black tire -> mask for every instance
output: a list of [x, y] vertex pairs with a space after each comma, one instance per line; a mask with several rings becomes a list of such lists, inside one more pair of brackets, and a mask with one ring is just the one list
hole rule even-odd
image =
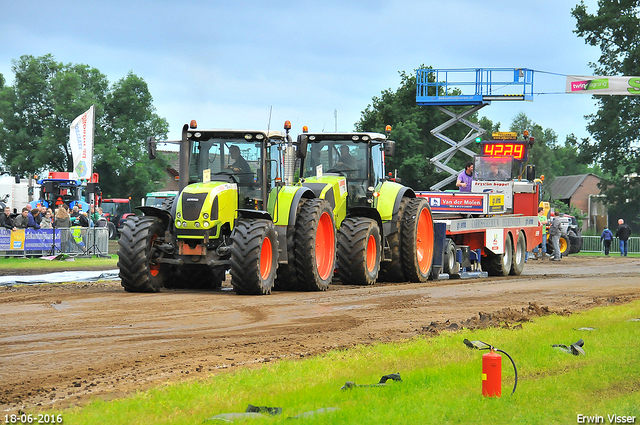
[[520, 275], [524, 269], [525, 262], [526, 248], [526, 241], [525, 237], [524, 232], [520, 231], [518, 234], [518, 237], [514, 251], [513, 256], [511, 269], [509, 273], [511, 275]]
[[398, 228], [397, 232], [391, 234], [386, 237], [386, 242], [389, 248], [390, 260], [392, 261], [382, 261], [380, 267], [380, 272], [378, 278], [378, 282], [405, 282], [406, 280], [401, 255], [401, 245], [402, 225], [404, 217], [404, 212], [408, 203], [410, 198], [403, 197], [400, 202], [398, 212]]
[[107, 225], [109, 234], [109, 238], [110, 240], [114, 240], [117, 239], [118, 234], [116, 226], [111, 222], [108, 222]]
[[162, 202], [160, 206], [160, 209], [164, 211], [171, 212], [176, 197], [168, 197], [170, 198], [165, 198]]
[[574, 235], [569, 234], [570, 248], [569, 254], [573, 254], [578, 253], [581, 251], [582, 245], [582, 237], [579, 235], [575, 235], [575, 232]]
[[121, 284], [127, 292], [158, 292], [162, 286], [169, 270], [167, 265], [154, 263], [157, 253], [153, 246], [159, 238], [164, 238], [164, 230], [160, 219], [153, 217], [133, 217], [126, 222], [122, 230], [121, 237], [118, 242], [119, 247], [117, 253], [119, 258], [117, 264], [120, 270]]
[[236, 293], [242, 295], [265, 295], [271, 292], [276, 274], [278, 254], [278, 242], [275, 227], [272, 221], [260, 219], [238, 219], [231, 236], [231, 253], [230, 257], [232, 284]]
[[431, 269], [433, 264], [434, 232], [432, 216], [427, 200], [420, 198], [410, 199], [407, 205], [404, 216], [401, 239], [401, 250], [403, 267], [405, 278], [411, 282], [424, 282], [429, 278]]
[[459, 275], [460, 269], [460, 263], [456, 259], [456, 251], [457, 251], [455, 243], [451, 239], [447, 239], [447, 245], [445, 249], [445, 256], [444, 261], [443, 272], [450, 275]]
[[560, 253], [562, 257], [564, 257], [570, 254], [571, 250], [571, 242], [569, 237], [566, 233], [562, 233], [560, 236], [560, 242], [559, 240], [560, 248], [561, 252]]
[[372, 285], [376, 282], [380, 268], [381, 250], [381, 238], [379, 226], [375, 220], [364, 218], [347, 218], [342, 221], [337, 237], [337, 276], [344, 285]]
[[[295, 261], [296, 253], [295, 237], [296, 227], [295, 225], [288, 225], [286, 230], [287, 232], [286, 238], [287, 244], [287, 264], [279, 264], [275, 281], [274, 290], [289, 291], [299, 290], [300, 286], [298, 281], [296, 265]], [[298, 217], [301, 207], [306, 201], [306, 199], [301, 199], [297, 206], [296, 217]]]
[[483, 269], [491, 276], [508, 276], [512, 268], [513, 250], [513, 243], [509, 234], [505, 238], [504, 254], [496, 254], [492, 252], [489, 252], [486, 258], [482, 263]]
[[333, 277], [335, 266], [336, 248], [335, 225], [332, 210], [329, 203], [325, 200], [319, 199], [309, 199], [301, 206], [297, 221], [295, 236], [296, 255], [295, 260], [299, 285], [301, 290], [312, 291], [325, 291], [329, 286]]

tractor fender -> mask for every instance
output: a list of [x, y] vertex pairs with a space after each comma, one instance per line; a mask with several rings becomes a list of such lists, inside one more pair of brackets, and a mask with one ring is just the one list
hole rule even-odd
[[311, 189], [299, 186], [283, 186], [273, 188], [269, 195], [268, 205], [267, 209], [277, 227], [282, 226], [295, 225], [297, 208], [302, 199], [311, 199], [316, 197]]
[[349, 210], [345, 218], [365, 217], [376, 221], [379, 227], [381, 233], [381, 237], [384, 237], [385, 233], [383, 227], [383, 223], [380, 214], [376, 209], [368, 207], [354, 207]]
[[380, 195], [377, 200], [377, 209], [379, 212], [384, 225], [384, 231], [385, 235], [390, 235], [400, 230], [400, 223], [399, 210], [401, 201], [404, 197], [411, 198], [416, 198], [415, 192], [411, 188], [392, 182], [383, 182], [378, 191]]
[[161, 219], [164, 228], [167, 229], [171, 225], [173, 218], [171, 214], [168, 211], [159, 209], [159, 208], [148, 206], [140, 206], [135, 208], [142, 212], [146, 216], [156, 217]]
[[238, 218], [245, 218], [262, 219], [272, 221], [272, 217], [268, 212], [264, 211], [255, 210], [249, 209], [237, 209]]

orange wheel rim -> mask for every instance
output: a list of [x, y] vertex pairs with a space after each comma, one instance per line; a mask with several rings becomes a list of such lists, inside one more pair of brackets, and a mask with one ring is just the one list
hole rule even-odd
[[366, 256], [366, 263], [368, 272], [372, 272], [375, 268], [377, 255], [377, 246], [375, 238], [373, 235], [369, 235], [367, 243]]
[[260, 261], [260, 274], [262, 279], [265, 280], [270, 276], [272, 268], [273, 253], [272, 252], [272, 244], [270, 238], [265, 237], [262, 244], [261, 248]]
[[318, 225], [316, 235], [316, 262], [318, 273], [321, 279], [324, 280], [328, 278], [333, 269], [335, 253], [335, 236], [333, 224], [331, 217], [326, 211], [321, 216]]
[[563, 253], [566, 250], [567, 246], [566, 240], [562, 238], [561, 237], [559, 242], [560, 249]]
[[420, 271], [424, 274], [428, 272], [432, 262], [433, 256], [434, 235], [432, 217], [429, 209], [425, 208], [421, 210], [418, 219], [416, 241], [416, 254]]

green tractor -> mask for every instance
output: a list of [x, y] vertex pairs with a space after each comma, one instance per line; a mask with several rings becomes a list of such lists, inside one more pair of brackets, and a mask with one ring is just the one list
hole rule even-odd
[[[193, 122], [183, 127], [180, 143], [180, 194], [160, 207], [138, 207], [144, 215], [127, 221], [122, 231], [118, 249], [120, 276], [124, 289], [131, 292], [157, 292], [163, 287], [181, 287], [205, 289], [218, 289], [230, 269], [232, 286], [237, 294], [269, 294], [273, 288], [277, 269], [281, 285], [303, 282], [302, 289], [313, 290], [326, 289], [333, 277], [335, 266], [336, 238], [334, 216], [328, 201], [315, 195], [311, 188], [292, 185], [296, 159], [306, 153], [297, 148], [288, 134], [290, 123], [285, 124], [286, 133], [248, 130], [200, 130]], [[148, 138], [149, 158], [155, 158], [155, 140]]]
[[[427, 201], [416, 196], [413, 190], [385, 177], [385, 155], [392, 156], [396, 143], [387, 139], [391, 129], [388, 125], [386, 136], [379, 133], [327, 133], [303, 134], [298, 137], [299, 148], [307, 153], [301, 156], [301, 185], [312, 190], [318, 198], [327, 200], [332, 207], [337, 229], [337, 276], [343, 284], [366, 285], [374, 284], [377, 280], [389, 282], [423, 282], [429, 278], [433, 259], [434, 239], [434, 230], [431, 212]], [[297, 251], [290, 254], [297, 256]]]

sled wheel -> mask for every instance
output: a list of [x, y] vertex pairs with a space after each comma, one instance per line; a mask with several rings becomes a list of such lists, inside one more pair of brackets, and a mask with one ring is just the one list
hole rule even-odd
[[520, 275], [524, 268], [525, 263], [526, 247], [526, 241], [524, 233], [525, 232], [519, 231], [518, 236], [513, 255], [512, 265], [509, 275]]

